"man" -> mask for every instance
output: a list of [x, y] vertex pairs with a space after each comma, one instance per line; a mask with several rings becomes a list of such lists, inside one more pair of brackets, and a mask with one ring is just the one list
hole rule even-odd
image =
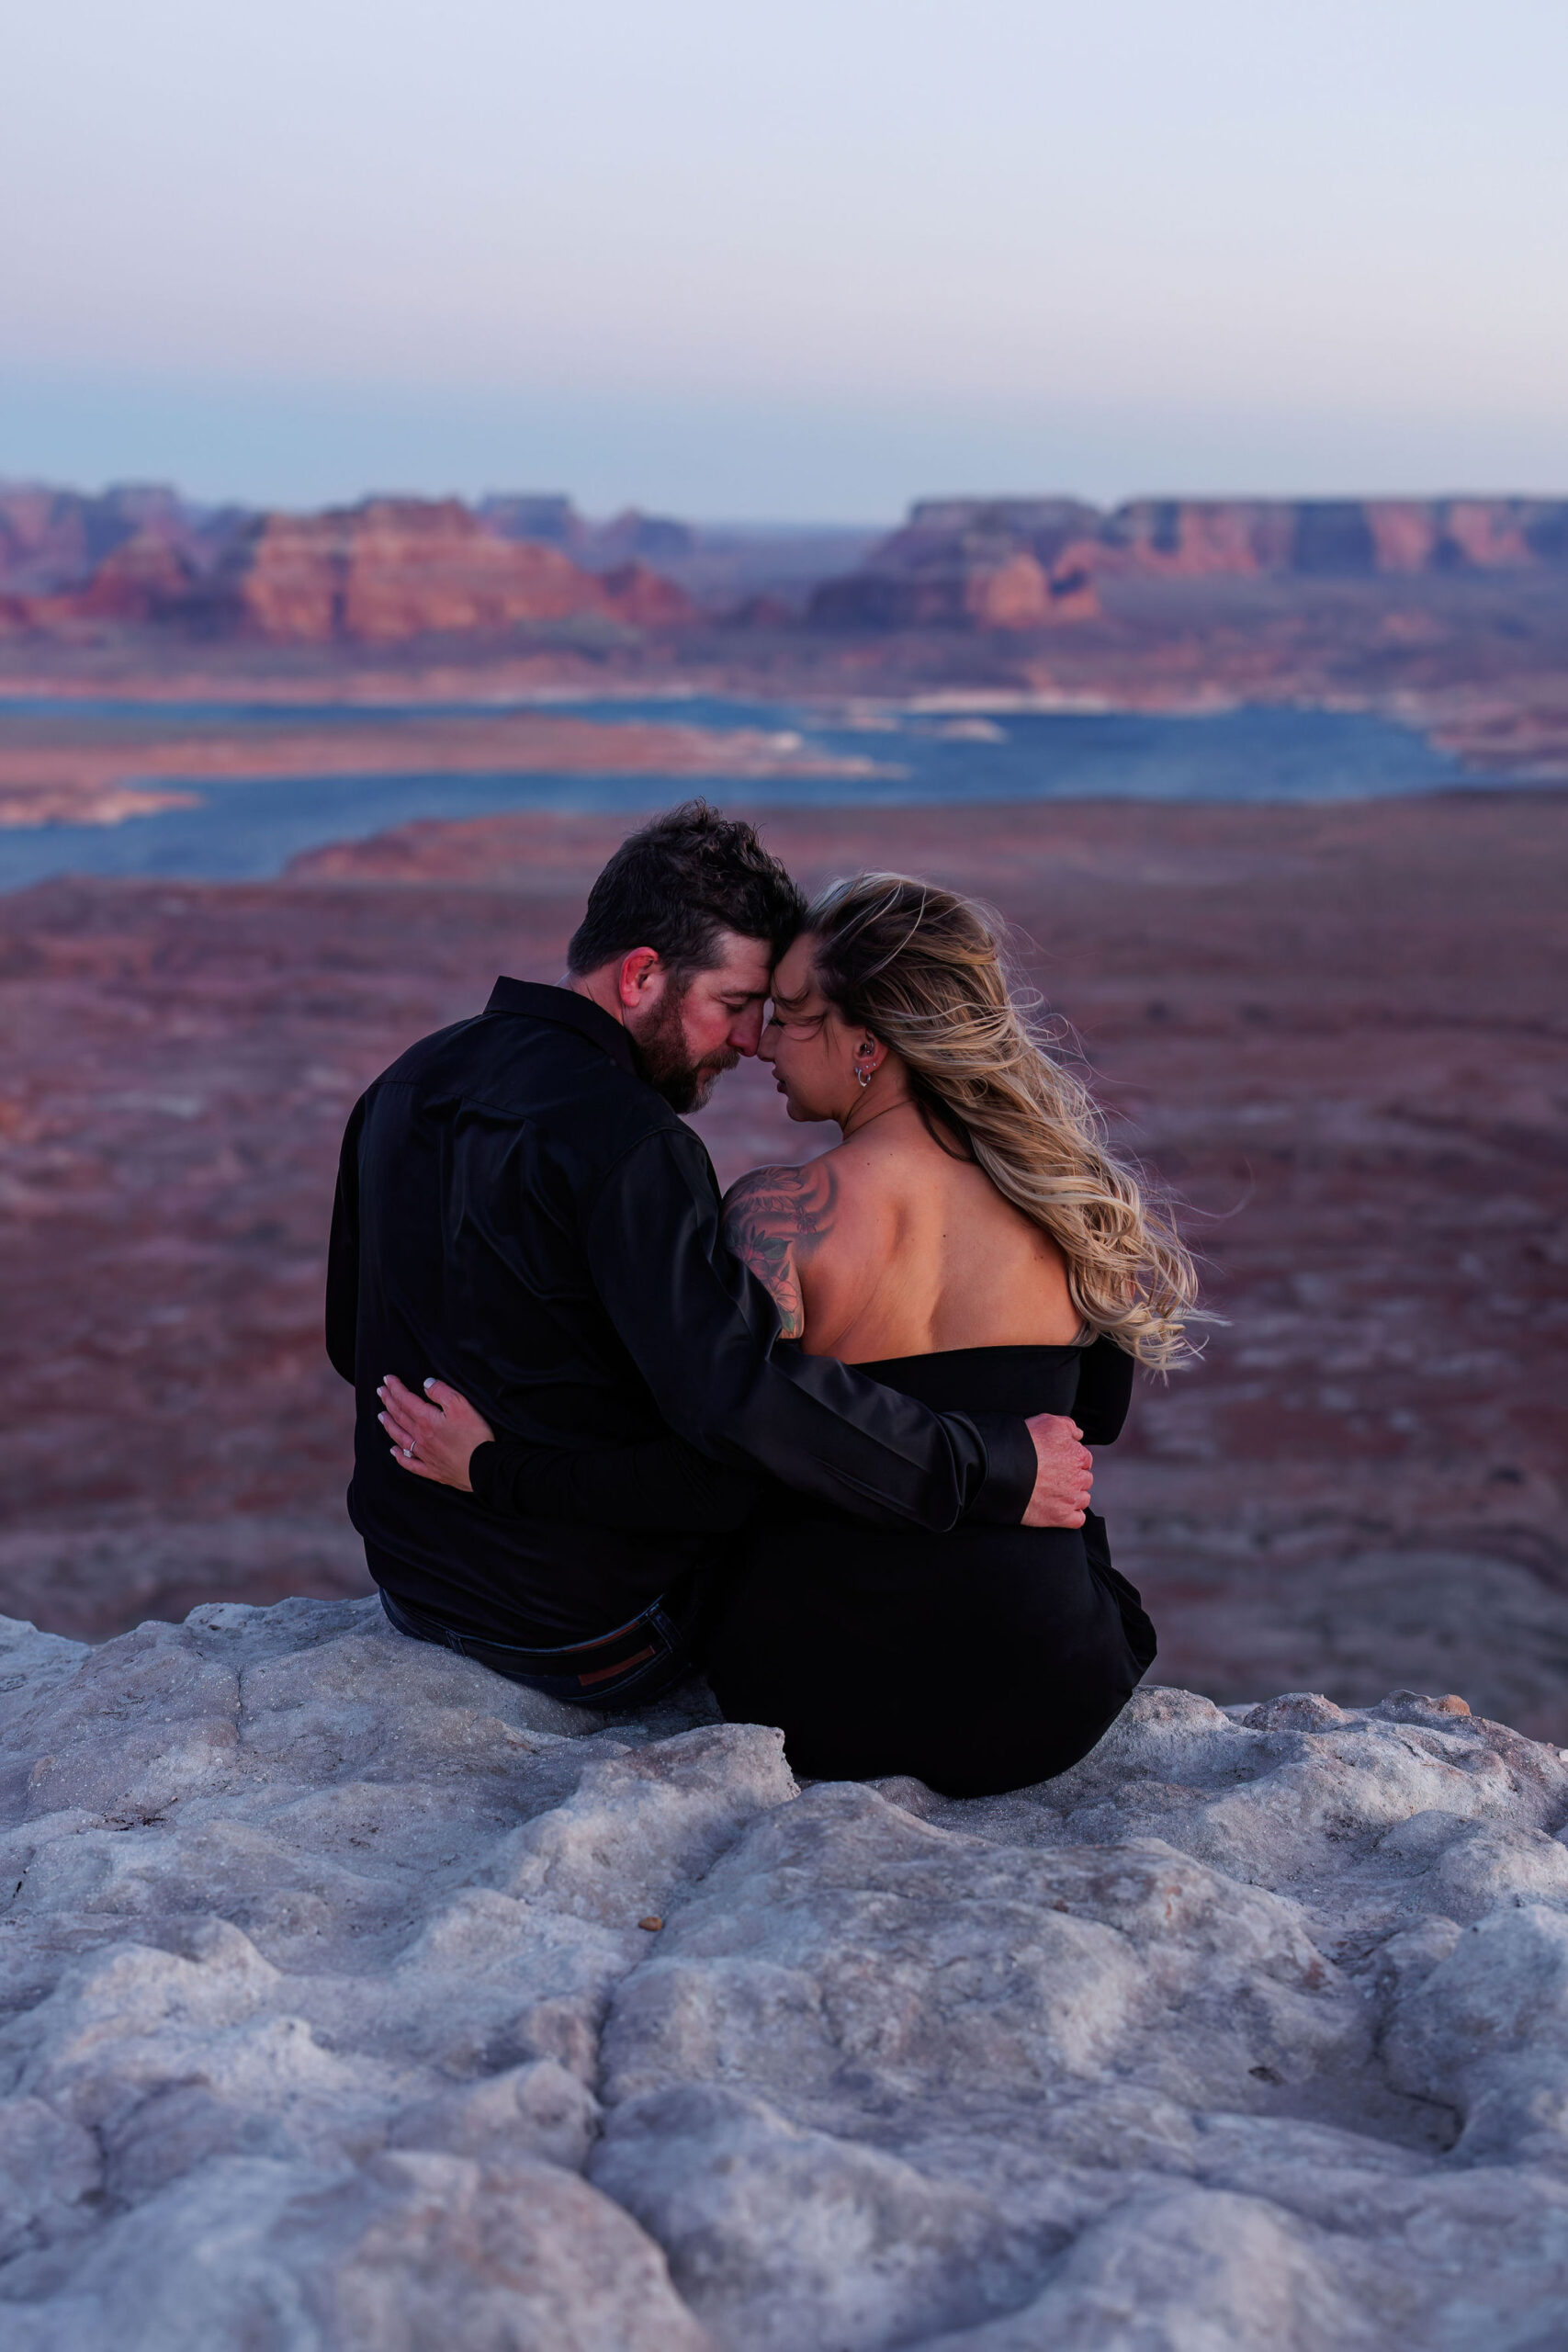
[[[356, 1387], [355, 1468], [348, 1505], [392, 1623], [568, 1699], [601, 1704], [643, 1701], [687, 1670], [706, 1545], [689, 1513], [661, 1507], [678, 1435], [709, 1462], [766, 1474], [873, 1521], [944, 1531], [961, 1520], [1075, 1525], [1088, 1498], [1088, 1458], [1069, 1420], [936, 1414], [834, 1361], [780, 1348], [773, 1300], [721, 1242], [718, 1188], [705, 1148], [677, 1114], [702, 1106], [721, 1073], [758, 1049], [772, 967], [798, 929], [804, 900], [752, 830], [694, 801], [626, 841], [595, 882], [559, 988], [499, 979], [484, 1013], [418, 1043], [370, 1088], [352, 1114], [344, 1143], [330, 1255], [326, 1327], [331, 1361]], [[634, 1527], [575, 1524], [486, 1507], [500, 1449], [482, 1445], [470, 1463], [471, 1493], [419, 1481], [394, 1464], [378, 1416], [386, 1376], [415, 1385], [431, 1366], [496, 1429], [559, 1472], [575, 1450], [649, 1446], [648, 1513]]]

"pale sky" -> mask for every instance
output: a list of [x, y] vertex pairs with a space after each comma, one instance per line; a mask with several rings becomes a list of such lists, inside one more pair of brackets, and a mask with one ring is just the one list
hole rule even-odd
[[570, 489], [593, 512], [629, 503], [705, 517], [882, 520], [921, 492], [1282, 492], [1568, 488], [1568, 0], [5, 0], [0, 266], [0, 476], [173, 478], [193, 493], [307, 503], [371, 490]]

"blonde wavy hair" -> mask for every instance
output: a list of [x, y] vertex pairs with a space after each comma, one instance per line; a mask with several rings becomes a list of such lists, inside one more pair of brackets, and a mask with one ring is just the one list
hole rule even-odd
[[802, 929], [812, 936], [816, 983], [836, 1011], [899, 1054], [927, 1119], [946, 1125], [1007, 1200], [1051, 1236], [1065, 1255], [1071, 1300], [1087, 1325], [1154, 1370], [1163, 1373], [1195, 1352], [1184, 1327], [1196, 1314], [1197, 1273], [1165, 1207], [1150, 1200], [1136, 1173], [1107, 1148], [1103, 1117], [1086, 1089], [1031, 1028], [1033, 1003], [1022, 1003], [1007, 967], [1004, 926], [991, 910], [957, 893], [897, 874], [868, 873], [832, 885], [809, 906]]

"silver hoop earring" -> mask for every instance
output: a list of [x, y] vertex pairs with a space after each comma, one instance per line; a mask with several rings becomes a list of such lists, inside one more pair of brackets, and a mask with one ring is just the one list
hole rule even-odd
[[857, 1065], [855, 1072], [859, 1085], [863, 1090], [868, 1086], [874, 1074], [874, 1070], [870, 1067]]

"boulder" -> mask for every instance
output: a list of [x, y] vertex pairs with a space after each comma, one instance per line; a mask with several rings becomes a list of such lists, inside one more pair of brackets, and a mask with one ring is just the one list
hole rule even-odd
[[1299, 1693], [1243, 1709], [1152, 1686], [1073, 1772], [1011, 1796], [958, 1804], [911, 1781], [796, 1785], [773, 1729], [720, 1723], [701, 1683], [628, 1717], [577, 1713], [389, 1631], [375, 1601], [288, 1601], [269, 1609], [212, 1603], [92, 1648], [0, 1620], [0, 2333], [10, 2352], [866, 2352], [915, 2345], [938, 2352], [1268, 2352], [1560, 2343], [1568, 2328], [1568, 1773], [1562, 1755], [1440, 1700], [1403, 1692], [1364, 1710]]

